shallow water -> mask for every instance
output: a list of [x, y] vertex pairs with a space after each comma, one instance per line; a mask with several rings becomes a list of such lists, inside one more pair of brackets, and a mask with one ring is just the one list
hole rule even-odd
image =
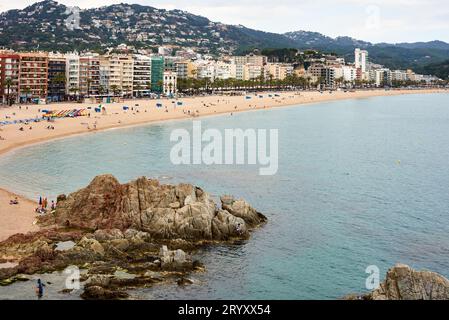
[[[87, 185], [96, 174], [111, 173], [124, 182], [142, 175], [159, 178], [166, 183], [189, 182], [200, 186], [214, 195], [229, 193], [246, 199], [269, 218], [269, 224], [254, 233], [250, 241], [238, 246], [210, 246], [197, 255], [204, 262], [208, 272], [194, 276], [197, 284], [181, 288], [176, 285], [160, 286], [132, 292], [142, 298], [201, 299], [332, 299], [349, 293], [365, 291], [366, 266], [377, 265], [382, 275], [396, 262], [406, 263], [416, 268], [427, 268], [449, 277], [449, 171], [447, 166], [449, 158], [449, 94], [412, 95], [329, 102], [300, 107], [293, 107], [202, 118], [202, 128], [279, 128], [279, 172], [273, 176], [258, 176], [258, 166], [173, 166], [170, 161], [170, 131], [180, 127], [192, 130], [192, 121], [186, 120], [110, 131], [68, 138], [17, 150], [0, 158], [0, 186], [37, 199], [39, 195], [55, 198], [57, 194], [71, 192]], [[11, 288], [17, 298], [17, 288]]]

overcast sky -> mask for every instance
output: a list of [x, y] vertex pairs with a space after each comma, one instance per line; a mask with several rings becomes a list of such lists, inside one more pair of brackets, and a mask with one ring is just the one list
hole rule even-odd
[[[240, 24], [253, 28], [261, 30], [280, 33], [299, 30], [316, 31], [333, 37], [341, 35], [346, 35], [362, 40], [374, 42], [409, 42], [437, 40], [449, 41], [449, 0], [257, 0], [170, 0], [166, 1], [144, 0], [58, 0], [64, 4], [84, 8], [95, 7], [122, 2], [135, 3], [167, 9], [180, 9], [204, 16], [212, 20], [230, 24]], [[34, 0], [0, 0], [0, 11], [16, 8], [22, 8], [37, 1]]]

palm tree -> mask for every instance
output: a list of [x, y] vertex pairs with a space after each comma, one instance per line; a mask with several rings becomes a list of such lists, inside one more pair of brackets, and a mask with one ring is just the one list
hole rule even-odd
[[163, 80], [159, 80], [158, 82], [157, 80], [157, 86], [156, 90], [158, 91], [162, 91], [161, 90], [163, 86]]
[[76, 100], [78, 100], [78, 97], [77, 92], [79, 92], [79, 88], [77, 87], [72, 87], [68, 90], [76, 96]]
[[92, 83], [92, 79], [87, 79], [87, 96], [89, 99], [90, 95], [90, 86]]
[[119, 87], [116, 85], [112, 85], [110, 88], [112, 91], [114, 95], [115, 96], [119, 95], [121, 91]]
[[10, 97], [10, 89], [13, 84], [13, 83], [12, 79], [8, 77], [7, 79], [6, 77], [5, 84], [7, 88], [6, 101], [8, 106], [12, 105], [11, 104]]
[[140, 83], [138, 83], [135, 87], [136, 92], [137, 90], [136, 95], [136, 97], [139, 97], [140, 99], [141, 95], [141, 91], [143, 87], [142, 87]]
[[105, 92], [106, 90], [104, 86], [102, 85], [100, 85], [98, 89], [99, 95], [102, 96]]
[[32, 92], [30, 88], [31, 87], [26, 87], [23, 91], [25, 94], [26, 98], [26, 102], [28, 102], [28, 96], [30, 96]]
[[[61, 72], [58, 72], [51, 80], [51, 84], [59, 86], [59, 85], [64, 86], [64, 94], [65, 92], [66, 77], [65, 73]], [[65, 94], [64, 95], [65, 97]]]

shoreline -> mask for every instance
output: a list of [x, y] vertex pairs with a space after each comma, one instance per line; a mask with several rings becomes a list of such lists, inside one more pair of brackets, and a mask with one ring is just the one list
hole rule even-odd
[[[441, 89], [421, 89], [417, 90], [393, 90], [391, 91], [377, 90], [366, 91], [368, 90], [357, 91], [354, 93], [370, 93], [366, 95], [358, 96], [337, 97], [329, 99], [328, 98], [307, 101], [293, 102], [275, 105], [271, 105], [263, 107], [257, 106], [246, 109], [231, 109], [221, 110], [200, 115], [196, 118], [202, 118], [210, 116], [221, 116], [228, 113], [236, 113], [297, 106], [310, 105], [318, 103], [329, 102], [341, 100], [353, 100], [370, 98], [384, 96], [411, 95], [416, 94], [428, 94], [449, 93], [449, 90]], [[33, 145], [74, 136], [102, 132], [114, 129], [124, 129], [169, 121], [184, 120], [195, 118], [189, 115], [178, 116], [179, 114], [173, 117], [166, 117], [154, 119], [147, 119], [140, 121], [135, 121], [124, 123], [107, 125], [96, 129], [88, 130], [82, 129], [65, 132], [58, 134], [41, 136], [37, 138], [10, 144], [6, 146], [0, 146], [0, 157], [12, 151]], [[73, 103], [54, 103], [47, 106], [61, 106], [56, 110], [63, 109], [67, 105], [77, 105], [81, 106], [86, 105], [97, 105], [88, 103], [79, 104]], [[128, 102], [133, 102], [144, 101], [156, 103], [156, 100], [147, 100], [142, 99], [138, 100], [126, 100], [122, 103], [114, 103], [117, 104], [125, 104]], [[68, 121], [83, 118], [60, 118], [55, 124], [61, 123], [63, 121]], [[183, 99], [195, 99], [221, 97], [216, 95], [215, 96], [199, 97], [188, 97]], [[0, 117], [2, 117], [4, 112], [9, 109], [0, 109]], [[317, 92], [306, 91], [301, 93], [315, 93]], [[283, 92], [283, 94], [292, 94], [289, 92]], [[9, 125], [19, 127], [19, 124]], [[269, 94], [265, 92], [257, 94]], [[163, 99], [166, 101], [175, 99]], [[328, 94], [327, 90], [323, 95]], [[384, 92], [387, 94], [380, 94]]]
[[[31, 123], [33, 130], [18, 131], [20, 126], [25, 127], [24, 124], [13, 124], [1, 127], [0, 136], [7, 138], [0, 142], [0, 156], [28, 146], [66, 138], [79, 135], [118, 129], [123, 129], [170, 121], [194, 119], [210, 116], [218, 116], [240, 112], [308, 105], [319, 103], [343, 100], [363, 99], [381, 96], [393, 96], [409, 94], [426, 94], [449, 93], [446, 89], [421, 89], [419, 90], [372, 90], [368, 91], [321, 93], [316, 91], [294, 92], [279, 92], [279, 97], [267, 97], [276, 93], [263, 93], [251, 94], [251, 99], [246, 99], [246, 95], [233, 97], [223, 96], [191, 97], [176, 100], [181, 101], [187, 106], [176, 106], [170, 103], [176, 99], [152, 100], [130, 100], [118, 103], [104, 105], [107, 109], [108, 114], [93, 114], [94, 117], [63, 118], [51, 123], [57, 130], [49, 130], [45, 128], [49, 123], [45, 121], [37, 123]], [[36, 217], [34, 209], [38, 204], [23, 195], [19, 195], [0, 186], [0, 201], [6, 205], [0, 205], [0, 219], [10, 221], [11, 212], [8, 199], [18, 198], [20, 203], [13, 216], [21, 215], [25, 219], [15, 219], [6, 226], [0, 226], [0, 241], [4, 240], [11, 235], [18, 232], [36, 231], [40, 228], [32, 223]], [[93, 107], [99, 104], [58, 103], [45, 106], [33, 105], [0, 109], [0, 119], [15, 112], [16, 119], [29, 118], [37, 113], [40, 108], [58, 110]], [[88, 130], [84, 124], [92, 125], [92, 120], [97, 128]], [[127, 112], [122, 110], [123, 105], [128, 105], [131, 109]], [[166, 108], [156, 108], [156, 103], [163, 103]], [[197, 118], [186, 112], [198, 112]], [[139, 111], [133, 112], [131, 108], [132, 104]], [[146, 112], [141, 112], [142, 108]]]

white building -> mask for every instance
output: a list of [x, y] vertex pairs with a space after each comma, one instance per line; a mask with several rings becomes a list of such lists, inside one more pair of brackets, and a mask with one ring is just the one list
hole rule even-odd
[[244, 64], [240, 64], [232, 63], [231, 66], [231, 78], [233, 78], [239, 80], [244, 80]]
[[80, 58], [79, 53], [75, 52], [66, 54], [66, 86], [67, 94], [73, 96], [79, 95], [80, 77]]
[[368, 63], [368, 51], [359, 49], [360, 48], [356, 48], [355, 51], [355, 66], [357, 69], [361, 69], [361, 72], [364, 73], [368, 71], [367, 65]]
[[395, 70], [391, 72], [391, 77], [393, 81], [407, 81], [407, 72], [404, 70]]
[[200, 79], [209, 79], [212, 83], [215, 79], [215, 65], [214, 61], [208, 60], [200, 60], [196, 62], [197, 76]]
[[232, 73], [233, 67], [232, 69], [232, 64], [221, 61], [219, 61], [215, 63], [215, 79], [226, 80], [232, 78]]
[[346, 66], [342, 66], [343, 80], [346, 81], [353, 83], [357, 78], [357, 69], [353, 66], [348, 66], [344, 65]]
[[392, 75], [391, 77], [391, 72], [389, 69], [385, 68], [380, 68], [382, 69], [378, 69], [372, 70], [370, 72], [370, 80], [374, 82], [376, 86], [391, 85]]
[[176, 72], [172, 71], [165, 71], [163, 75], [163, 93], [168, 96], [172, 96], [176, 94], [177, 90], [177, 76]]
[[172, 48], [164, 46], [162, 46], [158, 48], [158, 54], [162, 56], [171, 56], [172, 52], [173, 52]]
[[150, 95], [151, 87], [151, 57], [146, 55], [137, 55], [133, 55], [133, 96], [137, 97], [146, 96]]
[[294, 69], [293, 65], [289, 64], [279, 63], [270, 63], [268, 64], [267, 65], [267, 70], [269, 74], [275, 80], [283, 80], [287, 77], [292, 75], [294, 70]]

